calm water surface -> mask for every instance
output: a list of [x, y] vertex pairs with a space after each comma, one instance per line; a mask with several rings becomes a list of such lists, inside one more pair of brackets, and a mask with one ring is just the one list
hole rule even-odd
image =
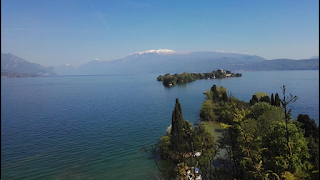
[[235, 95], [239, 100], [249, 101], [255, 92], [260, 91], [271, 94], [278, 92], [282, 98], [280, 86], [286, 85], [288, 93], [298, 96], [298, 100], [291, 105], [293, 117], [301, 113], [307, 114], [319, 124], [319, 70], [315, 71], [288, 71], [244, 72], [242, 77], [236, 78], [205, 80], [200, 80], [184, 85], [178, 85], [171, 88], [166, 88], [155, 78], [160, 74], [134, 75], [102, 76], [77, 76], [1, 79], [1, 179], [8, 179], [146, 179], [155, 179], [159, 174], [152, 158], [148, 154], [143, 154], [138, 150], [143, 146], [150, 147], [165, 133], [166, 127], [171, 124], [171, 114], [174, 107], [175, 98], [179, 98], [183, 111], [184, 118], [194, 123], [199, 121], [199, 111], [204, 98], [203, 92], [209, 89], [214, 84], [225, 87]]

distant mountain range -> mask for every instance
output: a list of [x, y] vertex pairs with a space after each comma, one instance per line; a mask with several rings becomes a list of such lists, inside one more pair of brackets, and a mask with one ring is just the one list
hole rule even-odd
[[[211, 71], [218, 68], [227, 68], [234, 64], [240, 64], [244, 65], [250, 63], [263, 61], [264, 59], [258, 56], [252, 56], [241, 54], [211, 52], [176, 53], [163, 51], [157, 52], [150, 52], [146, 52], [134, 53], [124, 58], [112, 61], [102, 61], [94, 60], [87, 63], [77, 68], [71, 69], [72, 67], [68, 66], [71, 72], [75, 74], [122, 74], [145, 73], [150, 73], [157, 72], [162, 73], [173, 72], [171, 73], [180, 72], [204, 72]], [[62, 67], [56, 68], [58, 74], [67, 74], [69, 73], [61, 70]], [[66, 69], [68, 67], [63, 67]]]
[[261, 57], [252, 55], [232, 53], [210, 52], [177, 52], [167, 49], [161, 50], [151, 50], [143, 52], [134, 53], [124, 58], [111, 61], [104, 61], [94, 60], [77, 68], [70, 66], [61, 66], [56, 68], [57, 74], [64, 75], [72, 74], [75, 75], [112, 74], [123, 74], [146, 73], [171, 73], [194, 72], [210, 72], [217, 69], [226, 69], [232, 71], [250, 71], [273, 70], [308, 70], [319, 69], [319, 58], [300, 60], [281, 59], [271, 60], [267, 60]]
[[53, 67], [46, 68], [37, 64], [28, 62], [11, 54], [1, 54], [1, 71], [10, 71], [22, 73], [32, 73], [42, 75], [55, 75], [55, 73], [59, 75], [91, 75], [114, 74], [125, 74], [148, 73], [158, 73], [162, 74], [169, 73], [196, 72], [210, 72], [219, 69], [223, 69], [233, 71], [250, 71], [273, 70], [319, 70], [319, 57], [314, 57], [311, 59], [293, 60], [289, 59], [283, 59], [267, 60], [259, 56], [233, 53], [209, 52], [177, 52], [166, 49], [160, 49], [158, 50], [152, 50], [130, 54], [130, 55], [123, 58], [111, 61], [107, 61], [94, 60], [76, 68], [69, 65], [65, 65], [53, 68]]
[[292, 60], [290, 59], [283, 59], [267, 60], [255, 63], [253, 63], [245, 67], [243, 67], [243, 70], [254, 71], [260, 71], [279, 70], [319, 70], [319, 58], [316, 58], [314, 59]]
[[33, 76], [31, 77], [38, 76], [50, 76], [57, 75], [54, 71], [54, 67], [52, 66], [48, 68], [45, 67], [35, 63], [31, 63], [25, 60], [10, 53], [7, 54], [1, 53], [1, 76], [20, 77], [28, 77]]

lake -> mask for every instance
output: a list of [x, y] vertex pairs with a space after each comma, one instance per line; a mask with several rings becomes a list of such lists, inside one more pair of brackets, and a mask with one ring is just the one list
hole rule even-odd
[[171, 124], [171, 116], [175, 103], [175, 98], [179, 98], [183, 111], [183, 117], [193, 123], [199, 122], [199, 112], [205, 97], [203, 92], [211, 88], [213, 84], [226, 87], [237, 98], [248, 102], [255, 92], [278, 93], [282, 97], [281, 85], [286, 85], [287, 92], [298, 96], [298, 100], [289, 106], [292, 110], [293, 118], [300, 114], [307, 114], [319, 124], [319, 70], [302, 71], [268, 71], [242, 72], [242, 77], [206, 80], [199, 80], [183, 85], [176, 85], [168, 89], [155, 79], [159, 74], [85, 76], [70, 76], [19, 78], [1, 78], [1, 179], [134, 179], [156, 179], [159, 173], [151, 155], [143, 154], [138, 150], [143, 146], [150, 147], [166, 132], [166, 128]]

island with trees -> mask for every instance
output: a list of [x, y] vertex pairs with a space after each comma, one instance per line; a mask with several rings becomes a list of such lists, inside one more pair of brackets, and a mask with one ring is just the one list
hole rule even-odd
[[176, 74], [172, 75], [169, 73], [162, 76], [163, 75], [159, 75], [157, 78], [158, 81], [162, 81], [164, 85], [169, 87], [174, 85], [176, 84], [180, 84], [192, 82], [198, 79], [212, 79], [219, 78], [236, 77], [240, 77], [243, 75], [240, 73], [230, 73], [232, 72], [227, 70], [225, 71], [222, 69], [218, 69], [218, 70], [207, 73], [187, 73], [185, 72], [181, 74]]
[[[308, 115], [300, 114], [296, 119], [292, 119], [291, 112], [287, 105], [296, 101], [298, 97], [291, 95], [287, 95], [285, 86], [282, 87], [282, 99], [277, 92], [274, 97], [271, 93], [271, 99], [267, 93], [259, 92], [253, 95], [252, 99], [248, 102], [241, 101], [229, 94], [229, 96], [226, 88], [213, 85], [210, 90], [205, 93], [205, 100], [202, 105], [200, 115], [203, 120], [202, 122], [194, 126], [189, 122], [183, 119], [182, 110], [179, 100], [177, 99], [172, 115], [172, 125], [168, 127], [166, 135], [162, 136], [157, 143], [153, 146], [151, 151], [157, 165], [164, 176], [162, 178], [169, 179], [259, 179], [265, 180], [272, 179], [319, 179], [319, 127]], [[206, 122], [214, 122], [219, 122], [224, 129], [220, 137], [216, 140], [206, 127]]]

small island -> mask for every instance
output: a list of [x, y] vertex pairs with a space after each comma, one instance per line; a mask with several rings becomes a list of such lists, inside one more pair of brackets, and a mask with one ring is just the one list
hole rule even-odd
[[243, 75], [240, 73], [231, 73], [231, 71], [220, 69], [218, 69], [218, 70], [207, 73], [187, 73], [185, 72], [181, 74], [177, 74], [171, 75], [170, 73], [163, 75], [165, 76], [159, 75], [157, 78], [158, 81], [162, 81], [165, 86], [169, 87], [176, 84], [182, 84], [195, 81], [195, 80], [200, 79], [211, 79], [233, 77], [240, 77]]

